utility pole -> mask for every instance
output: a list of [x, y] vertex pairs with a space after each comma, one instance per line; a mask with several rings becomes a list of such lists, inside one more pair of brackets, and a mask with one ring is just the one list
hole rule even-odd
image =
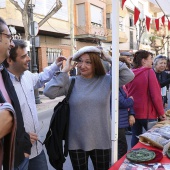
[[74, 46], [75, 48], [74, 35], [74, 0], [70, 0], [70, 31], [71, 45], [71, 55], [73, 55], [75, 51]]
[[[31, 1], [31, 2], [28, 6], [30, 17], [30, 23], [31, 29], [30, 33], [31, 31], [30, 35], [31, 37], [32, 51], [31, 55], [32, 65], [32, 71], [33, 73], [37, 73], [38, 69], [37, 68], [37, 62], [35, 48], [35, 28], [33, 18], [33, 7], [35, 7], [35, 4], [32, 4], [32, 0]], [[35, 89], [34, 92], [35, 96], [35, 100], [36, 104], [40, 104], [41, 103], [39, 95], [39, 93], [38, 89]]]

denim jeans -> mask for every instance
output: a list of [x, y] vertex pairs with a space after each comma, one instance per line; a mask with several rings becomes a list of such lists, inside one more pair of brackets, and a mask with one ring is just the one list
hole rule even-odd
[[16, 168], [13, 169], [15, 170], [28, 170], [29, 160], [29, 158], [25, 158], [23, 162]]
[[147, 123], [148, 121], [151, 122], [156, 120], [158, 119], [150, 119], [147, 121], [147, 119], [135, 119], [135, 123], [132, 127], [132, 136], [131, 143], [131, 147], [133, 147], [137, 144], [139, 140], [138, 136], [141, 134], [142, 134], [143, 130], [143, 127], [146, 131], [147, 129]]
[[48, 170], [47, 162], [46, 159], [44, 151], [42, 151], [39, 155], [29, 160], [30, 159], [26, 158], [24, 160], [21, 165], [13, 170]]

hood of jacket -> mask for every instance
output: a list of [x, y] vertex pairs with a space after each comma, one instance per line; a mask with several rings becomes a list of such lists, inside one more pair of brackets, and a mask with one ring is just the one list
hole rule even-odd
[[132, 69], [132, 70], [135, 75], [135, 77], [137, 77], [141, 75], [141, 74], [147, 70], [149, 70], [153, 68], [143, 67], [139, 67], [141, 68]]

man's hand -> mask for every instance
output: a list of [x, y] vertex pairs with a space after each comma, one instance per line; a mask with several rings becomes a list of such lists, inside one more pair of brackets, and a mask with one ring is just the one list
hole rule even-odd
[[13, 118], [10, 112], [11, 111], [5, 110], [0, 110], [0, 139], [4, 137], [6, 135], [11, 132], [13, 124]]
[[56, 58], [56, 62], [57, 66], [62, 66], [64, 60], [66, 60], [66, 58], [64, 56], [60, 56]]
[[130, 126], [134, 126], [133, 125], [135, 122], [135, 117], [132, 115], [130, 115], [129, 118], [129, 122]]
[[27, 158], [29, 158], [29, 154], [25, 153], [24, 152], [24, 156]]
[[31, 140], [32, 146], [38, 139], [38, 135], [36, 133], [30, 132], [29, 131], [30, 138], [30, 142]]
[[64, 67], [61, 71], [62, 72], [68, 72], [74, 68], [77, 64], [75, 61], [72, 65], [72, 56], [70, 56], [69, 58], [68, 56], [66, 63]]

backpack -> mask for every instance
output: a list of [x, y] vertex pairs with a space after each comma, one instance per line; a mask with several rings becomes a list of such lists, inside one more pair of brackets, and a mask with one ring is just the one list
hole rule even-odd
[[[68, 93], [65, 98], [54, 107], [54, 112], [51, 119], [49, 129], [46, 135], [46, 137], [43, 143], [45, 145], [49, 159], [50, 164], [56, 169], [58, 170], [62, 170], [63, 168], [63, 163], [64, 163], [68, 154], [68, 138], [69, 118], [70, 111], [69, 104], [69, 98], [71, 94], [71, 92], [75, 82], [75, 78], [72, 78], [71, 83], [69, 88]], [[63, 140], [65, 141], [64, 144], [64, 149], [63, 146]]]

